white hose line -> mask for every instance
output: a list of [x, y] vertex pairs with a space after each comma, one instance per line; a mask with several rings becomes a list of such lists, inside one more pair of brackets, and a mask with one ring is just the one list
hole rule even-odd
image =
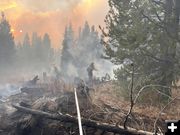
[[78, 100], [76, 89], [77, 88], [74, 89], [75, 95], [75, 99], [77, 112], [78, 119], [79, 131], [80, 135], [83, 135], [82, 125], [80, 112]]

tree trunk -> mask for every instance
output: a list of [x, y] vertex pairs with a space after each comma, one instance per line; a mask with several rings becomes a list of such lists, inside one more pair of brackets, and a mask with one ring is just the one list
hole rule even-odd
[[[160, 85], [163, 85], [171, 87], [174, 80], [175, 71], [176, 57], [176, 49], [178, 38], [179, 19], [180, 11], [180, 1], [178, 0], [177, 0], [174, 2], [171, 0], [166, 0], [165, 5], [165, 12], [164, 23], [165, 23], [163, 32], [161, 40], [161, 48], [162, 56], [161, 56], [165, 61], [162, 62], [161, 67], [161, 74], [162, 78], [160, 82]], [[163, 89], [163, 92], [168, 95], [171, 96], [171, 91], [167, 90], [168, 89]], [[174, 9], [175, 7], [175, 11]]]

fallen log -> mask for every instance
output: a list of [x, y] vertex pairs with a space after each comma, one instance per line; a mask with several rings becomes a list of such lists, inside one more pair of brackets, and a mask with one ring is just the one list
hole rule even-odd
[[[121, 134], [130, 135], [153, 135], [153, 133], [145, 131], [139, 130], [138, 130], [131, 128], [125, 129], [121, 126], [110, 125], [106, 123], [100, 123], [96, 121], [86, 119], [82, 119], [82, 125], [84, 126], [93, 128], [98, 129], [109, 132]], [[37, 110], [24, 107], [23, 107], [19, 105], [12, 104], [13, 107], [22, 112], [29, 114], [41, 116], [41, 117], [54, 120], [60, 120], [58, 121], [64, 122], [73, 123], [78, 125], [78, 121], [76, 117], [66, 114], [59, 113], [57, 114], [53, 114], [42, 111]]]

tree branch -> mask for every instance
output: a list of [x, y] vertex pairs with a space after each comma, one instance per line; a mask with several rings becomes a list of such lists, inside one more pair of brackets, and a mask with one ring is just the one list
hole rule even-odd
[[134, 100], [134, 105], [136, 103], [138, 98], [144, 89], [148, 88], [149, 87], [160, 87], [164, 88], [171, 89], [170, 87], [159, 85], [155, 85], [149, 84], [151, 85], [147, 85], [141, 88], [136, 96]]
[[167, 29], [167, 28], [157, 23], [148, 16], [146, 15], [142, 12], [143, 17], [147, 19], [151, 22], [153, 23], [164, 30], [170, 38], [176, 40], [178, 42], [180, 42], [180, 39], [179, 39], [171, 34]]
[[162, 6], [163, 5], [164, 7], [164, 3], [161, 1], [160, 0], [156, 1], [157, 0], [152, 0], [152, 2], [158, 5]]
[[148, 16], [146, 15], [142, 12], [143, 17], [147, 19], [149, 20], [147, 21], [149, 21], [161, 28], [164, 29], [164, 26], [161, 25], [157, 23]]
[[128, 114], [126, 116], [124, 123], [124, 128], [127, 129], [126, 125], [129, 117], [132, 111], [134, 105], [133, 96], [134, 80], [134, 64], [131, 64], [132, 68], [132, 80], [131, 85], [130, 96], [130, 100], [131, 104]]

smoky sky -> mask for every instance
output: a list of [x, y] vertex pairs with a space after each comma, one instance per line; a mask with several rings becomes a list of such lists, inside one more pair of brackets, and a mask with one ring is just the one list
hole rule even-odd
[[56, 10], [63, 9], [65, 9], [73, 7], [77, 5], [81, 2], [83, 1], [81, 0], [17, 0], [18, 3], [33, 11], [37, 12], [40, 11], [44, 12]]
[[95, 25], [98, 30], [98, 25], [104, 25], [104, 18], [108, 11], [108, 4], [107, 0], [0, 0], [0, 11], [4, 11], [7, 19], [9, 20], [15, 39], [16, 43], [22, 42], [24, 36], [27, 32], [31, 35], [33, 32], [37, 32], [41, 36], [45, 33], [49, 33], [54, 48], [59, 48], [62, 42], [65, 27], [70, 23], [72, 24], [75, 33], [79, 33], [78, 32], [79, 27], [83, 25], [85, 21], [88, 21], [90, 25]]

